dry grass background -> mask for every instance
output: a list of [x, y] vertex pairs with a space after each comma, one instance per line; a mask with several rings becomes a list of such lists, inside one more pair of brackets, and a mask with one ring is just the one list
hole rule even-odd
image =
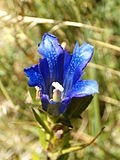
[[26, 103], [31, 101], [28, 94], [27, 81], [23, 71], [24, 67], [38, 62], [39, 55], [37, 53], [37, 46], [45, 32], [49, 32], [57, 36], [61, 44], [65, 44], [71, 54], [76, 41], [77, 39], [81, 45], [85, 41], [91, 43], [95, 46], [94, 56], [91, 62], [86, 69], [86, 73], [82, 78], [95, 79], [99, 82], [100, 94], [95, 96], [94, 99], [87, 110], [82, 115], [83, 119], [78, 121], [77, 122], [77, 131], [72, 133], [74, 138], [73, 143], [89, 142], [98, 132], [102, 126], [105, 126], [105, 130], [94, 144], [86, 149], [69, 155], [69, 159], [94, 160], [107, 160], [105, 159], [114, 160], [120, 160], [120, 42], [120, 14], [119, 10], [120, 4], [119, 0], [110, 1], [108, 0], [95, 0], [91, 1], [87, 0], [59, 0], [61, 1], [53, 0], [0, 0], [0, 38], [1, 36], [0, 45], [0, 160], [26, 160], [33, 159], [31, 160], [45, 159], [44, 155], [42, 151], [39, 139], [40, 135], [35, 121], [29, 105]]

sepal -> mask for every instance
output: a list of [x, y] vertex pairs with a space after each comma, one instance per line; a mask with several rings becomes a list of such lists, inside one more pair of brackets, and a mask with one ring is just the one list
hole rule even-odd
[[48, 104], [48, 106], [47, 111], [49, 115], [53, 116], [51, 117], [55, 117], [59, 116], [59, 109], [60, 103], [56, 103], [54, 102], [50, 104]]
[[87, 108], [91, 101], [93, 97], [92, 95], [90, 96], [88, 96], [80, 98], [73, 98], [67, 108], [64, 114], [68, 116], [69, 119], [76, 118], [80, 118], [81, 113]]

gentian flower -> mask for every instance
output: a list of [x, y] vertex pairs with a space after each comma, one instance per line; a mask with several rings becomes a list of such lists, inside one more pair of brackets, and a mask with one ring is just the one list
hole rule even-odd
[[38, 46], [38, 51], [43, 57], [44, 58], [39, 60], [39, 64], [34, 65], [29, 68], [25, 68], [24, 71], [29, 79], [27, 84], [31, 87], [38, 87], [40, 88], [42, 107], [46, 112], [48, 110], [50, 106], [57, 107], [58, 107], [59, 113], [60, 114], [65, 112], [69, 104], [74, 97], [80, 98], [83, 97], [98, 93], [98, 85], [96, 81], [92, 80], [82, 80], [83, 71], [86, 66], [91, 59], [93, 54], [94, 48], [92, 45], [85, 43], [81, 46], [79, 47], [78, 41], [76, 44], [72, 55], [68, 53], [66, 49], [64, 50], [59, 43], [56, 37], [50, 34], [44, 34], [42, 41]]

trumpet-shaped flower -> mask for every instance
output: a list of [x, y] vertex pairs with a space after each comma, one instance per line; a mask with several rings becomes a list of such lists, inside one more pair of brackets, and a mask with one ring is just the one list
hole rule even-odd
[[72, 98], [76, 97], [79, 98], [91, 95], [97, 93], [98, 93], [98, 85], [96, 81], [92, 80], [82, 80], [83, 71], [86, 66], [91, 59], [93, 54], [94, 48], [92, 45], [85, 43], [81, 46], [79, 47], [78, 41], [76, 44], [72, 55], [69, 54], [66, 49], [64, 50], [59, 43], [56, 37], [50, 34], [44, 34], [42, 41], [39, 45], [38, 47], [38, 51], [43, 57], [43, 59], [40, 59], [39, 64], [34, 65], [29, 68], [25, 68], [24, 71], [29, 79], [27, 84], [31, 87], [36, 87], [36, 86], [40, 88], [42, 106], [45, 111], [51, 106], [58, 106], [59, 110], [59, 114], [65, 112], [69, 103], [71, 102]]

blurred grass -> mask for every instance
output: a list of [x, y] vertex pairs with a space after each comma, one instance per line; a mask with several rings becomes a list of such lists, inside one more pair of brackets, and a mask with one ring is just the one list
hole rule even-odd
[[58, 37], [60, 43], [65, 42], [69, 52], [72, 53], [76, 40], [81, 44], [85, 41], [92, 43], [95, 47], [94, 56], [91, 63], [87, 66], [86, 73], [82, 78], [95, 79], [99, 82], [100, 94], [94, 97], [94, 99], [89, 108], [82, 114], [83, 120], [77, 123], [79, 129], [77, 133], [79, 136], [79, 131], [85, 133], [84, 138], [79, 137], [79, 139], [74, 138], [75, 144], [76, 140], [78, 143], [82, 141], [86, 142], [87, 134], [94, 136], [99, 130], [104, 125], [106, 128], [95, 145], [85, 150], [70, 154], [70, 159], [100, 160], [107, 159], [120, 159], [119, 151], [120, 151], [120, 103], [120, 23], [119, 19], [120, 15], [119, 9], [120, 5], [120, 0], [108, 1], [110, 0], [95, 0], [91, 1], [87, 0], [59, 0], [61, 1], [53, 0], [5, 0], [0, 0], [0, 34], [1, 38], [0, 45], [0, 156], [2, 160], [10, 159], [8, 160], [30, 159], [31, 156], [33, 160], [37, 159], [41, 152], [41, 149], [39, 139], [39, 131], [36, 127], [31, 109], [26, 105], [26, 101], [31, 102], [27, 92], [27, 81], [24, 74], [23, 69], [25, 66], [29, 66], [34, 63], [38, 63], [37, 46], [45, 32], [50, 32]]

